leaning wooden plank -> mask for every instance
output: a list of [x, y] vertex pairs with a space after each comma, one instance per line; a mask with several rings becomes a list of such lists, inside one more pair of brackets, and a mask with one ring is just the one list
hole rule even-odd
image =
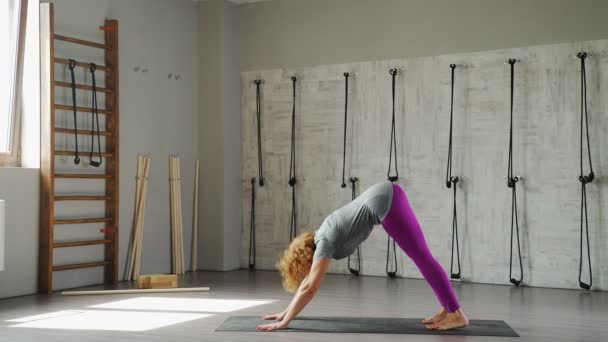
[[128, 260], [127, 273], [126, 280], [135, 280], [134, 272], [137, 246], [137, 235], [138, 217], [139, 219], [138, 211], [140, 203], [140, 199], [142, 172], [142, 167], [143, 157], [138, 154], [137, 161], [136, 191], [131, 236], [131, 244], [130, 248], [128, 252]]
[[146, 157], [143, 157], [143, 168], [142, 172], [143, 176], [140, 180], [140, 184], [141, 190], [139, 206], [138, 213], [138, 226], [136, 232], [137, 249], [135, 255], [135, 259], [134, 276], [135, 280], [140, 274], [141, 258], [141, 254], [143, 247], [144, 214], [146, 204], [147, 184], [148, 177], [149, 173], [150, 162], [150, 158]]
[[191, 243], [191, 271], [195, 272], [197, 269], [197, 263], [198, 255], [197, 257], [198, 239], [198, 212], [199, 184], [200, 162], [199, 160], [196, 160], [195, 165], [195, 180], [194, 193], [193, 216], [192, 234]]
[[194, 287], [192, 288], [178, 288], [156, 289], [136, 289], [114, 290], [108, 290], [86, 291], [63, 291], [61, 294], [65, 296], [90, 295], [104, 295], [125, 294], [148, 293], [157, 293], [196, 292], [206, 292], [210, 291], [210, 287]]
[[174, 159], [173, 155], [169, 155], [169, 170], [170, 178], [169, 176], [170, 192], [170, 203], [171, 223], [170, 227], [171, 233], [171, 249], [172, 255], [171, 259], [172, 263], [172, 274], [179, 274], [177, 267], [177, 254], [176, 245], [177, 241], [176, 236], [176, 227], [175, 194], [175, 178]]
[[183, 235], [182, 214], [181, 191], [181, 163], [178, 155], [176, 158], [176, 174], [177, 178], [176, 185], [176, 191], [177, 211], [178, 209], [177, 217], [178, 221], [177, 225], [178, 251], [178, 263], [179, 275], [184, 273]]

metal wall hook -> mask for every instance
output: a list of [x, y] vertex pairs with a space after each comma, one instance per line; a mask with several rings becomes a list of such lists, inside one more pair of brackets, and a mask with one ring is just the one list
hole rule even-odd
[[[525, 178], [522, 176], [512, 176], [512, 178], [516, 178], [516, 179], [521, 181], [522, 180]], [[507, 176], [506, 176], [503, 178], [507, 180], [510, 178]]]
[[509, 64], [513, 63], [513, 64], [521, 62], [521, 61], [522, 60], [518, 59], [511, 58], [507, 60], [503, 63], [505, 64]]
[[574, 58], [580, 59], [582, 55], [583, 56], [586, 58], [586, 57], [590, 57], [594, 56], [594, 54], [590, 52], [582, 50], [578, 52], [574, 55]]

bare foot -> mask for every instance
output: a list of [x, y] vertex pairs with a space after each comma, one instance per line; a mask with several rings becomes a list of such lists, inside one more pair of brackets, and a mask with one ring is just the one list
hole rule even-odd
[[469, 325], [469, 320], [461, 309], [460, 309], [452, 313], [447, 313], [445, 318], [441, 321], [425, 326], [429, 329], [434, 330], [448, 330], [466, 327]]
[[447, 311], [442, 307], [439, 313], [438, 312], [435, 316], [426, 318], [422, 320], [422, 323], [427, 324], [431, 324], [436, 323], [444, 319], [447, 315]]

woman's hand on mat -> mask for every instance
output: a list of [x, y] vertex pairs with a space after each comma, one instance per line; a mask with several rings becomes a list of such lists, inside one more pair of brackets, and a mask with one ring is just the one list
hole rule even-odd
[[259, 325], [256, 330], [263, 331], [270, 331], [277, 330], [286, 329], [288, 325], [288, 322], [282, 321], [281, 322]]
[[279, 313], [267, 315], [262, 316], [262, 319], [265, 320], [273, 320], [282, 321], [286, 313], [286, 311], [284, 311]]

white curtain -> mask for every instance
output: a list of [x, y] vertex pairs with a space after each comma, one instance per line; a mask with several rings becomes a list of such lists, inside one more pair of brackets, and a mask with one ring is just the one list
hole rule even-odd
[[19, 140], [20, 142], [22, 97], [23, 74], [24, 66], [27, 23], [28, 0], [14, 0], [20, 2], [19, 9], [19, 27], [17, 35], [16, 63], [14, 89], [14, 93], [12, 106], [14, 122], [12, 148], [17, 163], [19, 163], [20, 151]]
[[19, 96], [20, 110], [20, 132], [21, 136], [20, 141], [20, 161], [21, 167], [34, 168], [38, 168], [40, 164], [40, 56], [40, 0], [27, 0], [27, 26], [26, 35], [24, 43], [24, 53], [21, 58], [23, 63], [21, 91]]
[[9, 34], [8, 38], [9, 46], [8, 61], [9, 68], [5, 80], [9, 80], [9, 88], [4, 93], [9, 95], [5, 98], [8, 102], [3, 102], [1, 110], [5, 110], [8, 106], [8, 115], [3, 122], [5, 126], [2, 130], [3, 135], [1, 152], [7, 153], [7, 146], [11, 154], [2, 156], [2, 161], [4, 164], [14, 166], [19, 164], [19, 141], [21, 104], [21, 92], [25, 52], [25, 43], [27, 23], [27, 18], [28, 0], [9, 0], [8, 7]]

